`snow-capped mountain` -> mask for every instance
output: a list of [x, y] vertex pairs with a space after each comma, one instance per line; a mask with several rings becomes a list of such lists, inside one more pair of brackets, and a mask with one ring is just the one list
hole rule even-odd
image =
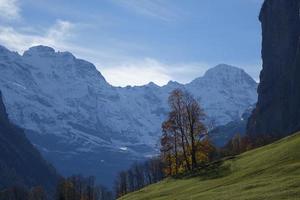
[[257, 100], [257, 83], [241, 69], [226, 65], [219, 65], [207, 71], [205, 75], [185, 85], [174, 82], [170, 82], [161, 88], [153, 83], [144, 86], [134, 87], [114, 87], [107, 83], [104, 78], [94, 65], [86, 61], [75, 58], [70, 52], [55, 52], [53, 48], [42, 46], [32, 47], [21, 55], [10, 51], [0, 45], [0, 86], [10, 119], [15, 123], [25, 129], [27, 135], [33, 144], [37, 146], [47, 159], [51, 161], [63, 174], [83, 173], [96, 175], [104, 183], [112, 183], [111, 177], [117, 171], [129, 165], [133, 160], [152, 155], [155, 151], [159, 140], [161, 123], [165, 118], [168, 111], [167, 99], [169, 94], [173, 89], [180, 88], [186, 89], [194, 95], [204, 109], [211, 123], [216, 126], [225, 124], [241, 117], [242, 113]]

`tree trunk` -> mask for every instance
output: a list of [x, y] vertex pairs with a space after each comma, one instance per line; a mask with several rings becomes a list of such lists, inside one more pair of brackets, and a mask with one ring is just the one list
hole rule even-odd
[[191, 131], [191, 149], [192, 165], [192, 170], [196, 169], [197, 165], [196, 154], [195, 143], [195, 139], [193, 133], [193, 131]]
[[175, 133], [174, 138], [175, 136], [174, 141], [175, 139], [174, 143], [175, 142], [174, 146], [175, 150], [175, 173], [177, 176], [178, 172], [178, 159], [177, 144], [177, 134], [175, 130]]
[[182, 131], [181, 136], [181, 141], [183, 150], [184, 158], [186, 162], [187, 168], [189, 170], [191, 170], [191, 168], [188, 158], [186, 151], [184, 138], [184, 134]]

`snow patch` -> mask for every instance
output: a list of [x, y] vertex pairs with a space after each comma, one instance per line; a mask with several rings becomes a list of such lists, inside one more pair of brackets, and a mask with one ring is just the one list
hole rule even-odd
[[120, 147], [119, 149], [123, 151], [127, 151], [129, 149], [126, 147]]

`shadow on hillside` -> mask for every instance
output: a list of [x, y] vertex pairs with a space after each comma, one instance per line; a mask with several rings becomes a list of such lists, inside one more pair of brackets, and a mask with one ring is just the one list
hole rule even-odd
[[224, 177], [230, 174], [231, 172], [230, 164], [224, 164], [225, 161], [229, 160], [233, 160], [237, 157], [234, 156], [230, 156], [232, 157], [227, 157], [220, 160], [215, 161], [208, 164], [204, 164], [201, 166], [196, 170], [189, 172], [182, 173], [175, 176], [172, 178], [179, 179], [186, 179], [195, 177], [199, 177], [202, 180], [214, 179]]

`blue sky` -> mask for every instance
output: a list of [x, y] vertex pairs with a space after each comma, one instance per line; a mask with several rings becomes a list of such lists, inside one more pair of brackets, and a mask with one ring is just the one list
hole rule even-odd
[[261, 46], [261, 32], [258, 17], [262, 0], [114, 0], [0, 0], [0, 44], [21, 53], [31, 46], [41, 44], [51, 46], [60, 51], [70, 51], [76, 56], [94, 63], [99, 70], [110, 83], [117, 86], [136, 85], [141, 85], [152, 81], [160, 85], [166, 84], [170, 80], [186, 83], [201, 75], [209, 68], [220, 63], [225, 63], [241, 67], [258, 81], [261, 64], [260, 52]]

